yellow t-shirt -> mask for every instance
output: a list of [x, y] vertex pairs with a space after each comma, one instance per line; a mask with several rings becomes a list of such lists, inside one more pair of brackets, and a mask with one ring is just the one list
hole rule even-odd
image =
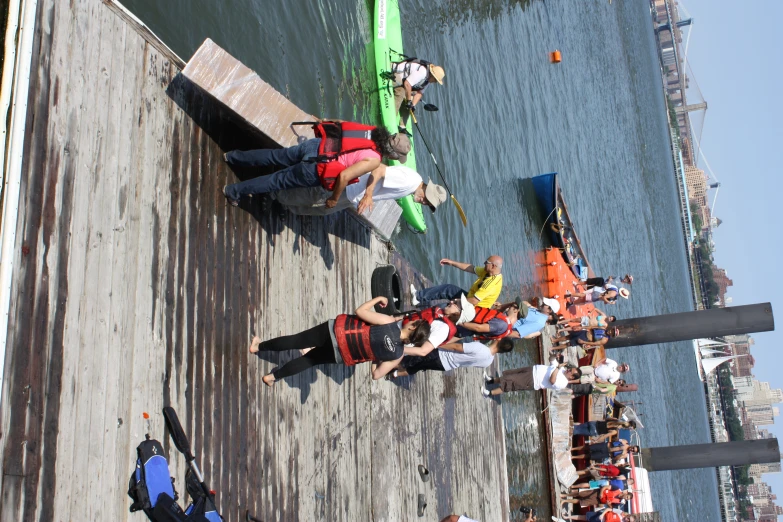
[[490, 308], [498, 299], [502, 289], [503, 281], [502, 274], [494, 275], [488, 275], [487, 270], [483, 267], [475, 267], [474, 271], [478, 278], [471, 287], [467, 295], [468, 298], [475, 297], [480, 300], [476, 306], [486, 308]]

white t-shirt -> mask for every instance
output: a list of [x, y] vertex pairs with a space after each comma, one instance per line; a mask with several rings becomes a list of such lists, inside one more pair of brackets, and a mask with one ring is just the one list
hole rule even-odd
[[445, 350], [439, 350], [439, 356], [443, 366], [446, 371], [461, 367], [479, 367], [486, 368], [492, 364], [494, 357], [489, 348], [482, 343], [478, 342], [463, 343], [463, 353]]
[[618, 363], [615, 361], [610, 359], [606, 359], [602, 364], [595, 368], [594, 372], [596, 377], [607, 381], [611, 383], [615, 383], [621, 376], [619, 371], [617, 371]]
[[463, 516], [460, 516], [457, 522], [479, 522], [475, 520], [467, 517], [468, 516], [461, 515]]
[[[403, 85], [403, 79], [407, 80], [412, 87], [416, 86], [427, 80], [429, 73], [427, 67], [423, 65], [414, 63], [407, 63], [403, 62], [396, 65], [394, 70], [395, 74], [394, 82], [395, 81], [394, 87], [398, 87]], [[410, 72], [406, 79], [404, 77], [404, 71], [410, 64]], [[421, 84], [426, 86], [426, 83]]]
[[554, 385], [550, 381], [551, 373], [557, 369], [557, 364], [555, 361], [554, 365], [544, 366], [546, 365], [533, 365], [533, 373], [534, 389], [537, 390], [544, 388], [557, 389], [565, 389], [568, 385], [568, 380], [562, 370], [557, 374]]
[[[374, 189], [373, 194], [373, 201], [393, 199], [399, 199], [413, 193], [419, 187], [423, 181], [420, 175], [414, 170], [402, 165], [387, 166], [385, 176]], [[358, 205], [364, 195], [370, 174], [368, 173], [359, 177], [357, 183], [348, 185], [345, 190], [346, 196], [354, 206]]]
[[430, 334], [428, 340], [436, 349], [447, 340], [449, 336], [449, 327], [442, 321], [438, 320], [434, 320], [430, 326]]

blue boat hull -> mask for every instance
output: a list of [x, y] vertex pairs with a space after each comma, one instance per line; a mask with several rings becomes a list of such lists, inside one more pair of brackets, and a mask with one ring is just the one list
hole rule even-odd
[[558, 222], [556, 209], [557, 205], [557, 196], [559, 190], [557, 180], [557, 173], [548, 173], [533, 177], [531, 181], [538, 201], [546, 218], [545, 228], [553, 246], [560, 248], [564, 246], [561, 235], [553, 230], [550, 224], [557, 224]]

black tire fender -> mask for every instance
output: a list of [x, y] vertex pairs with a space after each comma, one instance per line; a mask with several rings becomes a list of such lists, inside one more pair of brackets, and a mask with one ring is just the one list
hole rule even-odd
[[402, 284], [398, 273], [393, 265], [384, 265], [378, 267], [373, 271], [371, 281], [371, 293], [373, 298], [382, 296], [388, 298], [388, 304], [385, 308], [377, 304], [374, 309], [379, 313], [393, 315], [401, 313], [400, 307], [402, 304]]

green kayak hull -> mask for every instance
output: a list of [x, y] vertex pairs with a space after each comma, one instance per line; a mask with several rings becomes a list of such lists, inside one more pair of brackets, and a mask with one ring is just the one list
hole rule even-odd
[[[399, 117], [395, 108], [393, 91], [388, 81], [382, 78], [381, 73], [391, 70], [391, 63], [400, 59], [398, 53], [403, 53], [401, 26], [398, 0], [375, 0], [373, 41], [376, 67], [376, 78], [380, 100], [380, 108], [383, 125], [391, 132], [397, 132]], [[424, 218], [422, 205], [416, 203], [411, 195], [396, 201], [403, 209], [403, 217], [412, 228], [419, 232], [425, 232], [427, 228]], [[416, 170], [416, 164], [413, 146], [404, 165]], [[408, 121], [408, 131], [412, 134], [412, 122]], [[391, 166], [398, 163], [391, 161]]]

